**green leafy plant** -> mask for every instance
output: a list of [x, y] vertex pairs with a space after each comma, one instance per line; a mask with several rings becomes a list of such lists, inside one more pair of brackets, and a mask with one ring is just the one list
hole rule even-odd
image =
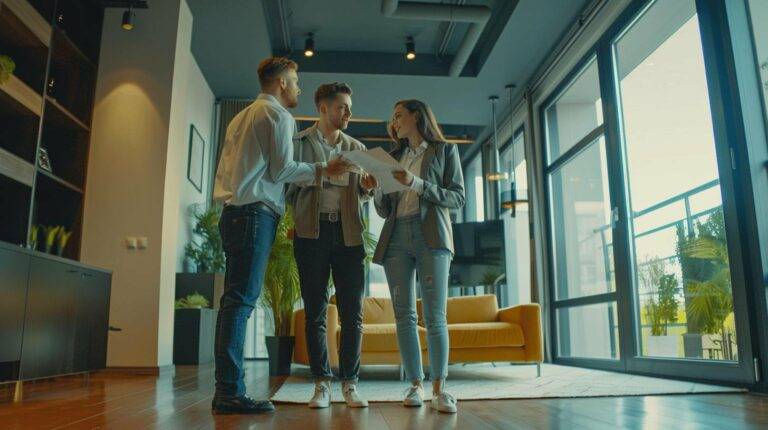
[[[678, 229], [678, 251], [683, 273], [686, 302], [686, 310], [689, 322], [689, 330], [706, 334], [721, 334], [723, 340], [728, 338], [725, 322], [729, 315], [733, 313], [733, 301], [729, 258], [722, 209], [710, 215], [704, 222], [697, 223], [695, 235], [686, 236], [682, 234], [682, 229]], [[733, 357], [723, 357], [728, 360]]]
[[210, 308], [210, 302], [203, 296], [197, 292], [175, 301], [175, 309], [187, 309], [206, 308]]
[[663, 336], [667, 335], [667, 329], [669, 324], [677, 321], [678, 304], [676, 296], [678, 287], [678, 283], [675, 275], [665, 274], [659, 278], [658, 287], [656, 291], [656, 297], [651, 297], [649, 301], [645, 306], [645, 310], [648, 320], [651, 324], [651, 336]]
[[642, 292], [648, 294], [650, 298], [643, 308], [647, 320], [651, 325], [651, 336], [662, 336], [667, 334], [667, 328], [670, 323], [677, 321], [678, 303], [677, 299], [678, 283], [675, 276], [667, 274], [665, 261], [656, 256], [645, 258], [645, 262], [639, 267], [638, 274], [639, 287]]
[[14, 61], [9, 57], [5, 55], [0, 55], [0, 86], [8, 81], [15, 70], [16, 65]]
[[489, 286], [493, 286], [501, 274], [500, 270], [493, 269], [487, 271], [483, 274], [481, 279], [482, 285]]
[[191, 214], [195, 221], [195, 225], [193, 231], [195, 237], [185, 248], [185, 255], [194, 262], [199, 273], [218, 273], [224, 271], [225, 263], [225, 257], [221, 238], [218, 226], [222, 208], [220, 205], [213, 204], [204, 209], [201, 205], [192, 205], [191, 210]]
[[62, 227], [58, 231], [57, 239], [58, 243], [58, 255], [62, 255], [70, 238], [72, 234], [72, 231], [68, 231]]
[[300, 297], [299, 275], [293, 252], [293, 241], [289, 234], [294, 228], [292, 213], [289, 209], [281, 219], [277, 229], [274, 243], [271, 250], [266, 270], [260, 302], [263, 307], [271, 311], [276, 336], [290, 336], [292, 315], [294, 306]]
[[61, 226], [42, 226], [43, 234], [45, 238], [45, 253], [51, 253], [55, 245], [57, 236], [58, 236], [59, 232], [62, 228]]
[[34, 250], [37, 249], [39, 237], [40, 230], [40, 226], [36, 225], [32, 225], [30, 229], [29, 242], [29, 248]]

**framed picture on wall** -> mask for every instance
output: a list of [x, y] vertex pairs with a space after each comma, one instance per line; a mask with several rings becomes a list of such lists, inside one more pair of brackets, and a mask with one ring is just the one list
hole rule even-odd
[[202, 193], [202, 188], [204, 172], [204, 167], [205, 141], [192, 123], [190, 130], [190, 134], [188, 156], [187, 177], [188, 179], [198, 191]]

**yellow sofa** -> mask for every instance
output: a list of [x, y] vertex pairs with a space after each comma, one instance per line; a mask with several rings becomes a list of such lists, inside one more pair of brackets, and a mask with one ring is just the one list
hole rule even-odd
[[[543, 360], [543, 349], [540, 308], [538, 304], [528, 304], [499, 309], [495, 294], [448, 298], [447, 317], [450, 345], [450, 363], [497, 362], [536, 363], [540, 374], [540, 364]], [[399, 365], [401, 361], [397, 342], [395, 320], [390, 298], [365, 298], [363, 308], [363, 339], [361, 351], [361, 365], [388, 364]], [[328, 308], [327, 337], [330, 363], [334, 367], [338, 366], [338, 349], [340, 330], [337, 307], [331, 303]], [[304, 330], [305, 324], [304, 309], [294, 312], [293, 328], [295, 337], [294, 363], [309, 364]], [[426, 336], [420, 300], [417, 307], [419, 318], [419, 334], [424, 365], [428, 363]]]
[[[397, 341], [396, 327], [392, 304], [389, 298], [370, 297], [363, 300], [363, 339], [361, 349], [361, 364], [367, 365], [380, 364], [395, 364], [399, 365], [401, 361]], [[327, 325], [327, 336], [329, 360], [332, 367], [338, 367], [338, 347], [340, 340], [340, 325], [338, 317], [338, 310], [332, 297], [331, 302], [328, 306]], [[294, 312], [292, 329], [295, 337], [295, 343], [293, 359], [294, 363], [309, 365], [309, 359], [306, 346], [305, 327], [306, 318], [303, 308]], [[426, 328], [419, 326], [419, 335], [422, 348], [422, 357], [427, 363], [426, 336]]]

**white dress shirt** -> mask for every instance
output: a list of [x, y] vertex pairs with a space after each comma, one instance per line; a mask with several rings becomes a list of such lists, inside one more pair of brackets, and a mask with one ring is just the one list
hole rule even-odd
[[[336, 213], [340, 212], [341, 202], [341, 195], [343, 188], [348, 185], [349, 177], [349, 173], [345, 173], [324, 179], [323, 186], [320, 192], [320, 213]], [[316, 127], [316, 136], [320, 143], [325, 162], [337, 157], [340, 153], [340, 143], [341, 137], [339, 133], [337, 141], [332, 144], [330, 144], [318, 127]]]
[[397, 218], [418, 214], [420, 210], [419, 201], [419, 197], [423, 192], [423, 181], [420, 176], [422, 162], [424, 153], [428, 147], [428, 143], [425, 140], [420, 145], [414, 149], [409, 146], [405, 150], [398, 163], [406, 170], [413, 174], [413, 180], [409, 189], [405, 190], [399, 192], [399, 199], [397, 207]]
[[288, 183], [313, 180], [316, 176], [316, 169], [322, 168], [321, 164], [315, 165], [293, 161], [293, 137], [296, 127], [294, 117], [272, 95], [260, 94], [254, 102], [235, 116], [228, 126], [216, 175], [213, 199], [232, 205], [243, 205], [258, 202], [264, 203], [280, 215], [285, 211], [284, 183]]

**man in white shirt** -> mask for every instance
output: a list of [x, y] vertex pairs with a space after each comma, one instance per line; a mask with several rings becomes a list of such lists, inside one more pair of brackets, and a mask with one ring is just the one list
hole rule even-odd
[[246, 396], [243, 378], [243, 350], [246, 323], [260, 294], [267, 263], [279, 220], [285, 209], [285, 183], [321, 181], [323, 177], [339, 175], [347, 171], [349, 164], [339, 158], [316, 164], [296, 162], [293, 158], [293, 134], [296, 127], [294, 118], [287, 109], [297, 107], [300, 90], [298, 86], [297, 63], [285, 58], [268, 58], [259, 65], [258, 73], [262, 92], [254, 102], [238, 114], [228, 125], [221, 158], [217, 170], [213, 199], [225, 202], [219, 225], [226, 261], [225, 285], [217, 320], [215, 346], [216, 390], [212, 405], [213, 413], [220, 414], [255, 413], [273, 411], [274, 407], [268, 400], [257, 401]]

